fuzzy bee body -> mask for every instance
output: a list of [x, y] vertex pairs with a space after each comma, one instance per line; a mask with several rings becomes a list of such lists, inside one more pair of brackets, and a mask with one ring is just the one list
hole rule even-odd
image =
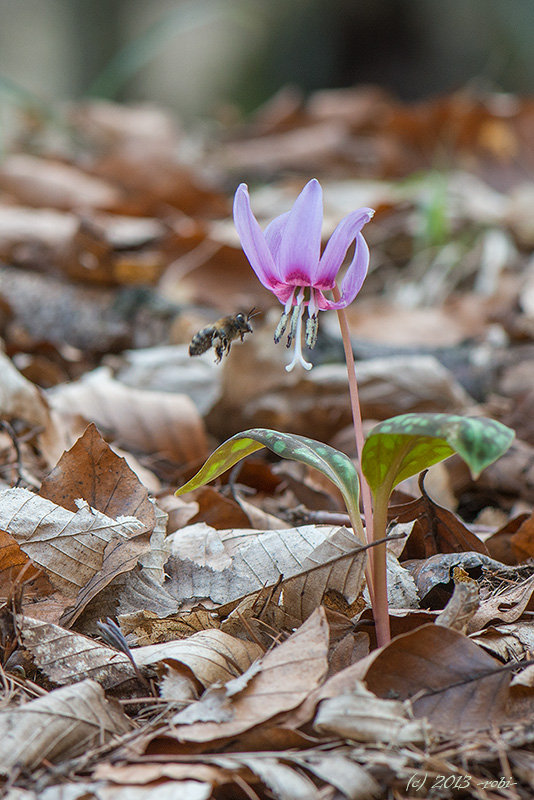
[[241, 313], [225, 316], [214, 323], [203, 328], [193, 336], [189, 348], [189, 355], [194, 356], [203, 354], [213, 347], [216, 355], [216, 363], [220, 362], [223, 356], [229, 354], [232, 342], [239, 337], [243, 342], [245, 334], [253, 331], [249, 321], [253, 315], [254, 308], [246, 315]]

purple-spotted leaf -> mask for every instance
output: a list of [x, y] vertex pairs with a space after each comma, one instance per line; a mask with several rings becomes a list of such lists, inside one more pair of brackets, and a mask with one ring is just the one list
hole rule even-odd
[[515, 434], [511, 429], [496, 421], [484, 418], [470, 418], [447, 414], [411, 413], [394, 417], [378, 424], [372, 430], [366, 440], [362, 455], [362, 469], [374, 494], [390, 492], [401, 481], [456, 453], [466, 462], [474, 478], [478, 477], [482, 470], [499, 458], [510, 446]]
[[175, 495], [180, 495], [197, 488], [219, 476], [243, 458], [264, 447], [269, 449], [280, 457], [304, 463], [315, 468], [332, 481], [342, 494], [353, 523], [357, 524], [360, 519], [358, 507], [359, 499], [359, 483], [356, 468], [350, 459], [343, 453], [318, 441], [297, 435], [277, 432], [269, 429], [255, 428], [234, 435], [215, 450], [196, 475], [177, 491]]

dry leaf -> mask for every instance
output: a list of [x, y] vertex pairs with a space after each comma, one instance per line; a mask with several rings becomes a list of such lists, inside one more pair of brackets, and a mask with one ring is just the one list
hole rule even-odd
[[[238, 531], [218, 532], [215, 537], [209, 529], [197, 527], [191, 529], [185, 528], [172, 538], [171, 555], [165, 569], [169, 577], [163, 588], [176, 598], [177, 604], [189, 604], [208, 599], [224, 608], [246, 596], [279, 583], [284, 591], [285, 603], [292, 614], [299, 619], [304, 619], [320, 604], [326, 589], [334, 590], [344, 597], [349, 605], [355, 600], [361, 589], [366, 552], [359, 550], [361, 543], [348, 529], [329, 526], [308, 526], [280, 531]], [[210, 555], [217, 552], [216, 562]]]
[[0, 387], [0, 417], [4, 419], [19, 419], [33, 426], [46, 428], [50, 419], [50, 413], [46, 399], [36, 386], [20, 374], [11, 361], [4, 353], [0, 352], [0, 366], [2, 374], [2, 379]]
[[16, 708], [0, 711], [0, 738], [2, 742], [2, 758], [0, 764], [0, 772], [7, 775], [15, 766], [33, 770], [45, 759], [53, 763], [79, 755], [91, 747], [105, 743], [115, 736], [123, 734], [131, 729], [131, 723], [122, 711], [106, 700], [102, 686], [91, 680], [84, 680], [72, 686], [60, 688]]
[[49, 259], [55, 262], [74, 236], [78, 223], [77, 218], [72, 214], [52, 210], [48, 208], [36, 209], [17, 206], [1, 206], [0, 211], [0, 255], [4, 261], [18, 264], [17, 251], [20, 251], [20, 245], [27, 249], [29, 244], [33, 254], [38, 254], [41, 263], [48, 263]]
[[309, 778], [276, 758], [251, 755], [240, 757], [239, 761], [259, 777], [261, 781], [274, 795], [279, 800], [321, 800], [321, 794], [319, 790]]
[[123, 632], [128, 638], [130, 645], [139, 647], [189, 638], [192, 634], [201, 631], [220, 627], [220, 622], [210, 610], [200, 608], [193, 611], [181, 614], [180, 613], [161, 618], [156, 613], [145, 610], [118, 615], [118, 621]]
[[108, 209], [117, 205], [121, 193], [119, 189], [104, 181], [91, 176], [72, 166], [47, 159], [24, 154], [12, 154], [4, 161], [0, 173], [0, 186], [16, 196], [23, 204], [68, 210], [93, 208]]
[[208, 452], [204, 426], [194, 405], [187, 396], [180, 394], [144, 391], [125, 386], [112, 378], [107, 368], [101, 368], [93, 372], [86, 374], [82, 380], [55, 388], [49, 395], [51, 404], [56, 409], [69, 412], [76, 411], [114, 437], [126, 449], [159, 455], [177, 464], [196, 463], [206, 457]]
[[212, 784], [195, 780], [172, 780], [167, 782], [141, 786], [133, 785], [115, 786], [100, 782], [92, 782], [80, 781], [51, 785], [37, 793], [29, 792], [19, 789], [12, 789], [5, 800], [176, 800], [178, 791], [180, 800], [209, 800], [212, 796]]
[[409, 570], [415, 581], [422, 604], [426, 607], [440, 608], [445, 606], [449, 600], [453, 590], [453, 570], [458, 567], [474, 578], [479, 577], [483, 570], [493, 571], [506, 570], [505, 566], [481, 553], [474, 552], [441, 553], [422, 560], [415, 559], [404, 562], [404, 567]]
[[76, 683], [88, 677], [108, 689], [135, 676], [131, 662], [126, 655], [81, 634], [72, 632], [53, 624], [41, 622], [25, 616], [19, 623], [24, 645], [31, 653], [37, 666], [55, 683], [62, 685]]
[[503, 590], [497, 591], [488, 598], [482, 600], [479, 608], [469, 622], [468, 630], [471, 634], [481, 629], [490, 622], [516, 622], [528, 605], [534, 589], [534, 575], [515, 585], [508, 586]]
[[[534, 625], [529, 621], [500, 625], [493, 625], [471, 635], [472, 639], [489, 652], [506, 662], [517, 661], [529, 656], [534, 650]], [[533, 668], [528, 667], [521, 672], [519, 677]]]
[[500, 664], [469, 639], [458, 632], [441, 626], [425, 625], [409, 633], [396, 637], [390, 644], [345, 670], [364, 680], [368, 689], [380, 697], [388, 698], [393, 695], [400, 700], [412, 699], [414, 712], [417, 717], [427, 717], [434, 727], [444, 732], [483, 729], [502, 722], [506, 717], [506, 707], [510, 674], [499, 670]]
[[451, 511], [440, 506], [431, 499], [424, 490], [422, 496], [411, 502], [404, 504], [390, 507], [388, 514], [389, 519], [401, 523], [415, 520], [411, 533], [406, 541], [400, 557], [403, 561], [409, 559], [425, 559], [439, 553], [448, 553], [469, 551], [487, 554], [487, 549], [483, 542], [462, 523]]
[[[263, 650], [258, 644], [237, 639], [217, 629], [197, 632], [183, 640], [151, 645], [131, 649], [137, 665], [152, 665], [164, 661], [169, 667], [169, 674], [181, 670], [191, 674], [205, 688], [215, 683], [224, 683], [246, 671], [256, 659], [262, 656]], [[162, 688], [162, 696], [172, 700], [172, 693], [165, 688], [165, 679]]]
[[220, 689], [208, 691], [199, 701], [173, 717], [172, 735], [183, 741], [205, 742], [238, 734], [300, 704], [320, 683], [327, 671], [328, 627], [323, 609], [319, 609], [286, 641], [276, 646], [251, 668], [252, 674], [246, 673]]
[[0, 492], [0, 528], [11, 534], [21, 548], [35, 563], [43, 568], [55, 587], [69, 597], [76, 597], [78, 591], [101, 571], [106, 558], [121, 545], [136, 539], [140, 542], [141, 549], [149, 549], [148, 537], [144, 543], [139, 538], [145, 529], [144, 525], [134, 518], [125, 518], [119, 521], [109, 518], [85, 504], [80, 504], [79, 510], [74, 513], [32, 493], [27, 490], [14, 488]]
[[323, 735], [339, 737], [361, 742], [386, 743], [393, 745], [405, 745], [425, 742], [429, 736], [429, 726], [425, 724], [425, 720], [415, 720], [410, 718], [407, 705], [395, 700], [378, 698], [359, 681], [355, 681], [354, 685], [350, 693], [346, 693], [320, 702], [314, 724], [316, 731]]
[[0, 531], [0, 585], [2, 594], [6, 594], [19, 573], [25, 567], [24, 575], [26, 579], [34, 577], [38, 574], [38, 570], [34, 566], [29, 564], [29, 558], [21, 549], [19, 545], [14, 538], [4, 531]]
[[436, 617], [435, 624], [440, 625], [458, 630], [462, 633], [466, 633], [468, 625], [479, 607], [480, 602], [479, 593], [479, 588], [477, 582], [472, 579], [469, 579], [456, 582], [453, 594], [443, 611]]
[[154, 508], [148, 497], [148, 492], [122, 458], [116, 455], [106, 443], [98, 431], [94, 424], [90, 424], [71, 449], [62, 455], [57, 465], [44, 479], [39, 493], [43, 497], [71, 511], [77, 511], [76, 500], [82, 498], [93, 508], [115, 519], [122, 516], [132, 516], [144, 524], [146, 530], [153, 530], [155, 523]]
[[339, 748], [331, 751], [321, 751], [319, 748], [292, 754], [291, 761], [313, 773], [317, 777], [336, 788], [350, 800], [370, 800], [380, 795], [380, 787], [373, 777], [361, 766], [350, 758], [350, 751]]

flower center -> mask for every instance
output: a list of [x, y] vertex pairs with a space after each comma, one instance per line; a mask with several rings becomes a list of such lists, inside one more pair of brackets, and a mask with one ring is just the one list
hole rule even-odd
[[[306, 345], [311, 349], [315, 346], [317, 340], [318, 326], [318, 306], [314, 288], [302, 285], [295, 300], [295, 293], [299, 287], [297, 286], [293, 290], [285, 305], [280, 321], [275, 331], [274, 337], [275, 343], [278, 343], [284, 334], [289, 322], [289, 329], [286, 346], [289, 348], [294, 341], [294, 351], [292, 360], [286, 367], [286, 371], [291, 371], [297, 363], [308, 370], [313, 366], [304, 359], [302, 352], [302, 318], [307, 305], [308, 317], [306, 321], [305, 336]], [[306, 302], [306, 293], [309, 298]]]

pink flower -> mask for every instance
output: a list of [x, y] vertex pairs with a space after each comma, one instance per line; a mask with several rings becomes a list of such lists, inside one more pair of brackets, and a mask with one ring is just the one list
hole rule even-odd
[[[315, 178], [305, 185], [290, 211], [277, 217], [262, 231], [251, 210], [247, 186], [243, 183], [237, 189], [234, 201], [234, 219], [244, 252], [261, 283], [276, 295], [285, 308], [275, 334], [275, 343], [280, 340], [290, 320], [287, 347], [294, 339], [295, 349], [293, 359], [286, 369], [291, 370], [298, 363], [308, 370], [311, 366], [302, 356], [301, 334], [304, 309], [307, 308], [305, 343], [311, 348], [316, 344], [318, 324], [318, 311], [344, 308], [352, 302], [360, 290], [367, 273], [369, 262], [369, 250], [360, 230], [375, 214], [371, 208], [362, 208], [350, 213], [337, 225], [321, 256], [321, 235], [323, 214], [321, 186]], [[337, 303], [324, 295], [334, 287], [336, 278], [350, 246], [354, 241], [355, 245], [354, 256], [341, 283], [341, 298]]]

